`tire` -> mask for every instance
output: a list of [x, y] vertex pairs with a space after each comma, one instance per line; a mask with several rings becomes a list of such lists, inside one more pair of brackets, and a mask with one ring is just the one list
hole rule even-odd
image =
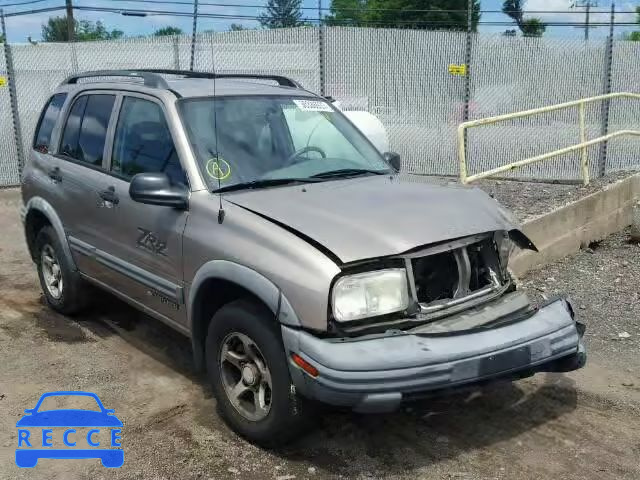
[[[84, 309], [88, 303], [87, 286], [78, 273], [70, 264], [70, 260], [65, 254], [59, 239], [54, 229], [50, 226], [46, 226], [39, 231], [36, 238], [36, 262], [40, 284], [48, 305], [53, 309], [65, 315], [73, 315]], [[52, 285], [51, 276], [60, 275], [58, 283], [61, 287], [58, 291]], [[56, 267], [49, 267], [45, 257], [49, 258], [54, 260]]]
[[[284, 348], [278, 324], [274, 321], [272, 312], [258, 302], [242, 299], [229, 303], [216, 312], [209, 325], [206, 341], [206, 358], [208, 372], [221, 417], [229, 427], [241, 436], [254, 443], [264, 447], [274, 447], [283, 445], [301, 434], [310, 425], [309, 403], [304, 399], [295, 393], [290, 377]], [[224, 347], [241, 338], [247, 338], [255, 343], [258, 357], [262, 356], [271, 380], [271, 390], [268, 413], [263, 418], [249, 419], [233, 404], [225, 386], [236, 381], [229, 382], [230, 373], [236, 367], [220, 360]], [[261, 389], [265, 375], [259, 379]], [[237, 382], [245, 382], [242, 374]], [[239, 341], [240, 351], [245, 346]], [[252, 393], [248, 392], [246, 398], [250, 398]], [[243, 402], [251, 405], [251, 400]]]

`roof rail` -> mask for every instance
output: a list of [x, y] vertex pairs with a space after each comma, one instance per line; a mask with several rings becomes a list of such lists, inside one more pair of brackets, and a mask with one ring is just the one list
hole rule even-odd
[[217, 74], [213, 73], [184, 70], [164, 69], [137, 69], [133, 70], [101, 70], [85, 72], [72, 75], [63, 81], [62, 84], [77, 84], [79, 79], [101, 77], [116, 77], [139, 78], [143, 79], [144, 85], [153, 88], [171, 89], [165, 78], [161, 74], [178, 75], [188, 78], [196, 78], [215, 79], [228, 78], [266, 80], [274, 81], [281, 86], [303, 89], [302, 85], [295, 81], [287, 77], [279, 75], [261, 74], [235, 74], [231, 73]]
[[189, 78], [200, 78], [213, 79], [228, 78], [266, 80], [274, 81], [281, 86], [296, 88], [303, 88], [301, 84], [285, 76], [268, 74], [249, 74], [241, 73], [237, 74], [231, 73], [214, 73], [185, 70], [163, 69], [140, 69], [139, 72], [158, 74], [165, 74], [180, 75]]
[[75, 74], [65, 79], [61, 84], [77, 84], [79, 79], [99, 77], [117, 77], [142, 78], [145, 86], [157, 88], [169, 89], [169, 86], [163, 77], [150, 71], [138, 70], [98, 70]]

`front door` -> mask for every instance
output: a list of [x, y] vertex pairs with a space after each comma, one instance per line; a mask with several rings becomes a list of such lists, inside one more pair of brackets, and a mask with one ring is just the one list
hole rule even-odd
[[186, 329], [186, 311], [183, 295], [182, 254], [182, 238], [188, 213], [168, 207], [149, 205], [133, 201], [129, 194], [130, 179], [136, 174], [146, 172], [165, 172], [172, 182], [187, 184], [165, 116], [162, 104], [154, 98], [131, 93], [123, 95], [117, 105], [118, 115], [112, 135], [113, 141], [109, 153], [108, 169], [110, 174], [103, 178], [102, 190], [112, 192], [111, 199], [99, 212], [99, 224], [104, 226], [104, 230], [96, 242], [96, 247], [104, 253], [102, 260], [110, 269], [109, 284], [138, 304], [163, 316], [180, 329]]

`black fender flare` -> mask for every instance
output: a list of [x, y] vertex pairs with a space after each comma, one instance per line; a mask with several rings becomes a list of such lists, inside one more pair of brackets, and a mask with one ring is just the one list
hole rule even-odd
[[198, 313], [195, 305], [198, 293], [204, 284], [211, 279], [222, 280], [238, 285], [253, 294], [259, 299], [273, 312], [275, 320], [282, 324], [299, 328], [301, 324], [290, 303], [279, 288], [269, 279], [255, 270], [237, 263], [226, 260], [211, 260], [202, 265], [197, 271], [189, 288], [187, 303], [187, 314], [195, 364], [197, 369], [201, 370], [204, 365], [203, 339], [195, 333], [201, 331], [201, 322], [207, 322], [211, 319], [201, 317]]

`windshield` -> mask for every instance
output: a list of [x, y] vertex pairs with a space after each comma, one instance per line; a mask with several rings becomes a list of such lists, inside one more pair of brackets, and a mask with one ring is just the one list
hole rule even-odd
[[[239, 184], [283, 184], [288, 179], [303, 181], [312, 177], [316, 180], [360, 174], [387, 173], [391, 170], [380, 154], [356, 128], [340, 113], [323, 100], [305, 98], [248, 96], [186, 99], [181, 101], [181, 112], [191, 143], [204, 177], [212, 189], [227, 188]], [[214, 104], [217, 129], [217, 145], [214, 130]], [[329, 171], [335, 174], [325, 176]]]
[[43, 398], [37, 409], [38, 412], [63, 409], [76, 409], [96, 411], [100, 412], [101, 410], [100, 406], [97, 402], [94, 397], [86, 395], [50, 395]]

